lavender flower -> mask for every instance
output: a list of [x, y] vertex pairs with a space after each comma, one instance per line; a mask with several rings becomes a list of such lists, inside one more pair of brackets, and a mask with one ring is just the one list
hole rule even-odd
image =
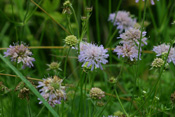
[[[161, 45], [155, 46], [154, 46], [153, 50], [157, 55], [155, 56], [162, 56], [168, 54], [168, 51], [170, 47], [170, 45], [162, 44]], [[175, 65], [175, 49], [173, 48], [172, 47], [169, 53], [167, 61], [168, 63], [173, 62]]]
[[137, 47], [126, 44], [122, 45], [124, 46], [117, 46], [114, 50], [114, 52], [116, 52], [119, 58], [120, 56], [130, 58], [131, 61], [134, 61], [135, 58], [137, 61], [138, 57], [138, 49], [136, 49]]
[[131, 27], [135, 27], [134, 26], [136, 23], [136, 19], [132, 19], [130, 16], [130, 13], [125, 11], [118, 11], [117, 14], [113, 13], [110, 14], [108, 20], [109, 21], [111, 21], [114, 25], [115, 27], [117, 24], [117, 29], [119, 29], [119, 33], [122, 33], [122, 31], [127, 29]]
[[[155, 4], [154, 0], [151, 0], [151, 4], [154, 5]], [[138, 1], [140, 0], [136, 0], [136, 3], [140, 2]], [[158, 1], [160, 0], [156, 0]], [[143, 1], [144, 1], [145, 0], [143, 0]]]
[[[50, 77], [46, 79], [42, 79], [44, 80], [41, 82], [37, 82], [40, 84], [36, 87], [38, 88], [42, 88], [39, 91], [46, 101], [48, 101], [49, 104], [54, 107], [57, 104], [61, 104], [61, 100], [64, 99], [64, 100], [66, 99], [65, 86], [61, 86], [61, 84], [63, 80], [58, 78], [57, 76], [52, 77], [54, 78]], [[38, 103], [40, 104], [43, 102], [41, 101]]]
[[21, 68], [23, 68], [27, 67], [25, 66], [32, 67], [34, 66], [32, 62], [36, 60], [35, 59], [29, 56], [33, 55], [32, 54], [32, 52], [28, 49], [29, 48], [22, 43], [20, 46], [17, 42], [17, 44], [14, 44], [14, 46], [10, 45], [6, 52], [4, 52], [5, 56], [4, 57], [10, 56], [11, 57], [11, 61], [19, 63], [23, 62], [21, 63], [23, 63], [23, 67]]
[[88, 63], [87, 67], [91, 66], [91, 72], [94, 68], [94, 66], [98, 68], [101, 67], [99, 68], [103, 69], [101, 63], [105, 64], [109, 61], [106, 60], [108, 57], [110, 55], [105, 53], [109, 52], [105, 49], [104, 48], [101, 44], [101, 46], [97, 46], [94, 44], [84, 44], [86, 45], [82, 45], [82, 48], [80, 44], [80, 54], [78, 57], [78, 58], [80, 62], [84, 62], [83, 63], [82, 67], [84, 67], [84, 65]]
[[[135, 44], [139, 45], [139, 41], [141, 36], [141, 31], [138, 29], [132, 28], [128, 28], [130, 29], [124, 31], [126, 32], [119, 35], [121, 36], [117, 38], [121, 38], [122, 40], [121, 39], [120, 43], [125, 44], [126, 44], [130, 45], [135, 46]], [[146, 35], [146, 31], [143, 31], [142, 33], [141, 46], [145, 45], [143, 44], [147, 45], [147, 41], [146, 43], [147, 38], [145, 37]]]

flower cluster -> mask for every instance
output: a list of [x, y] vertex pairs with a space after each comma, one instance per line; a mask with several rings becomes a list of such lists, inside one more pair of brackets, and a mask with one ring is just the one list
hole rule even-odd
[[101, 45], [102, 46], [98, 46], [94, 44], [84, 43], [80, 43], [80, 55], [78, 56], [78, 60], [81, 62], [83, 62], [82, 68], [83, 67], [87, 64], [86, 68], [87, 67], [90, 67], [91, 65], [91, 71], [93, 71], [94, 67], [100, 68], [103, 69], [101, 64], [103, 64], [101, 63], [105, 64], [109, 61], [105, 60], [108, 58], [109, 54], [105, 54], [108, 52], [107, 49], [103, 49], [105, 48]]
[[[127, 44], [131, 46], [139, 45], [139, 41], [141, 36], [141, 31], [139, 29], [133, 28], [129, 28], [129, 29], [125, 31], [126, 32], [119, 35], [121, 36], [117, 38], [123, 39], [120, 41], [120, 43], [125, 44]], [[142, 33], [141, 46], [145, 45], [143, 44], [147, 45], [147, 41], [146, 43], [147, 38], [145, 37], [146, 35], [146, 31], [143, 31]]]
[[91, 89], [90, 92], [90, 96], [91, 98], [96, 100], [97, 99], [102, 99], [105, 95], [105, 93], [99, 88], [95, 87]]
[[121, 33], [125, 30], [131, 27], [135, 27], [134, 26], [136, 23], [136, 19], [132, 19], [129, 12], [123, 11], [118, 11], [117, 14], [113, 13], [110, 14], [108, 20], [109, 21], [111, 21], [115, 27], [116, 25], [118, 30], [119, 28], [119, 33]]
[[151, 66], [156, 68], [160, 68], [164, 63], [164, 60], [161, 58], [155, 58], [157, 59], [153, 59], [155, 60], [153, 61]]
[[171, 45], [164, 44], [163, 42], [163, 44], [156, 46], [154, 46], [153, 50], [156, 54], [156, 56], [161, 57], [164, 59], [165, 59], [165, 58], [168, 53], [169, 50], [169, 48], [170, 50], [170, 51], [168, 57], [167, 61], [168, 63], [173, 62], [174, 65], [175, 63], [175, 48], [171, 48], [171, 50], [170, 48], [170, 46]]
[[66, 45], [71, 46], [69, 47], [75, 46], [77, 46], [75, 45], [79, 43], [78, 42], [77, 37], [73, 35], [70, 35], [66, 37], [65, 40]]
[[[61, 104], [61, 100], [64, 99], [64, 100], [66, 99], [65, 86], [62, 86], [61, 84], [63, 80], [59, 78], [56, 76], [52, 77], [54, 78], [50, 77], [46, 79], [42, 79], [44, 80], [41, 82], [37, 82], [40, 84], [36, 87], [38, 88], [42, 88], [39, 91], [46, 101], [48, 101], [49, 104], [54, 107], [57, 104]], [[41, 101], [38, 103], [40, 104], [43, 102]]]
[[[155, 4], [154, 0], [151, 0], [151, 4], [154, 5]], [[136, 3], [140, 2], [138, 1], [140, 0], [136, 0]], [[160, 0], [156, 0], [158, 1]], [[143, 0], [143, 1], [144, 1], [145, 0]]]
[[32, 53], [28, 48], [28, 47], [23, 44], [23, 43], [19, 45], [18, 42], [16, 45], [15, 43], [13, 47], [11, 44], [5, 53], [4, 51], [5, 57], [9, 56], [11, 57], [11, 61], [15, 62], [20, 63], [22, 62], [23, 64], [23, 68], [27, 67], [25, 66], [32, 67], [33, 67], [33, 63], [31, 62], [35, 61], [35, 59], [29, 56], [33, 55], [32, 54]]

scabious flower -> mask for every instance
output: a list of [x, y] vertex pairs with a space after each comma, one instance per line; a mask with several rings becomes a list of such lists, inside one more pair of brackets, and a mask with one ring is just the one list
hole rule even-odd
[[60, 69], [60, 64], [62, 64], [57, 62], [53, 62], [49, 64], [46, 65], [49, 67], [47, 70], [51, 70], [58, 71], [56, 70], [62, 71], [61, 67]]
[[[123, 39], [120, 41], [120, 43], [125, 44], [132, 45], [130, 46], [135, 46], [137, 44], [138, 47], [141, 35], [141, 31], [139, 29], [133, 28], [129, 28], [129, 29], [124, 31], [126, 32], [119, 35], [121, 36], [117, 38]], [[141, 42], [141, 46], [145, 45], [143, 44], [147, 45], [147, 41], [146, 43], [147, 38], [145, 37], [146, 35], [146, 31], [143, 31], [142, 34]]]
[[[163, 44], [156, 46], [154, 46], [153, 50], [156, 54], [156, 56], [165, 56], [163, 55], [168, 54], [168, 51], [170, 47], [170, 45], [167, 45], [163, 43]], [[172, 47], [169, 53], [167, 61], [168, 63], [173, 62], [174, 65], [175, 63], [175, 49], [173, 48]]]
[[95, 87], [91, 89], [90, 92], [90, 96], [91, 98], [96, 100], [97, 99], [102, 99], [105, 95], [104, 91], [103, 91], [99, 88]]
[[136, 49], [137, 47], [126, 44], [122, 45], [124, 46], [117, 46], [114, 50], [114, 52], [116, 52], [119, 58], [120, 56], [130, 58], [131, 61], [134, 61], [136, 59], [137, 61], [138, 57], [138, 49]]
[[[151, 0], [151, 4], [154, 5], [155, 4], [154, 0]], [[138, 1], [140, 0], [136, 0], [136, 3], [140, 2]], [[158, 1], [160, 0], [156, 0]], [[143, 1], [144, 1], [145, 0], [143, 0]]]
[[[59, 78], [56, 76], [52, 77], [54, 78], [50, 77], [46, 79], [42, 79], [44, 80], [41, 82], [37, 82], [40, 84], [36, 87], [38, 88], [42, 88], [39, 91], [46, 101], [48, 101], [49, 104], [54, 107], [57, 104], [61, 104], [61, 100], [64, 99], [64, 100], [66, 99], [65, 86], [62, 86], [61, 84], [63, 80]], [[43, 102], [41, 101], [38, 103], [40, 104]]]
[[80, 56], [79, 54], [78, 59], [80, 62], [84, 62], [83, 63], [82, 67], [86, 65], [84, 64], [87, 64], [88, 61], [88, 63], [87, 67], [91, 66], [92, 64], [91, 71], [95, 68], [93, 67], [95, 67], [103, 69], [101, 64], [103, 64], [101, 63], [105, 64], [109, 61], [105, 60], [108, 58], [109, 54], [105, 54], [108, 52], [107, 49], [103, 49], [105, 48], [101, 45], [102, 46], [97, 46], [94, 44], [85, 44], [81, 46], [80, 44]]
[[135, 27], [134, 26], [136, 23], [136, 19], [132, 19], [130, 16], [130, 13], [125, 11], [118, 11], [117, 14], [113, 13], [110, 14], [108, 20], [109, 21], [111, 21], [114, 25], [115, 27], [117, 24], [117, 29], [119, 29], [119, 33], [122, 33], [122, 31], [127, 29], [131, 27]]
[[6, 52], [4, 52], [5, 56], [4, 57], [10, 56], [11, 57], [11, 61], [19, 63], [23, 63], [23, 67], [24, 69], [27, 65], [28, 67], [32, 67], [34, 66], [32, 62], [36, 60], [35, 59], [29, 56], [33, 55], [32, 54], [32, 53], [28, 48], [28, 47], [23, 44], [23, 43], [19, 45], [18, 42], [16, 45], [14, 42], [14, 46], [10, 45]]
[[155, 58], [157, 59], [153, 59], [155, 60], [153, 61], [151, 66], [156, 68], [160, 68], [164, 63], [164, 60], [161, 58]]
[[77, 37], [73, 35], [70, 35], [66, 37], [65, 40], [66, 45], [71, 46], [69, 47], [76, 46], [78, 43]]

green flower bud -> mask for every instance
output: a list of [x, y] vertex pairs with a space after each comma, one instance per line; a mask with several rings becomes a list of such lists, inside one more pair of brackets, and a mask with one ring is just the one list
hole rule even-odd
[[73, 47], [71, 46], [76, 46], [78, 44], [78, 40], [77, 40], [76, 36], [72, 35], [70, 35], [66, 37], [65, 41], [66, 45], [70, 46]]

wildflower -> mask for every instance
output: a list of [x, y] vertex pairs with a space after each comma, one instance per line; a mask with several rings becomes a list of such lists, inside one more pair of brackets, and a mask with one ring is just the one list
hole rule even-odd
[[[154, 5], [155, 4], [154, 0], [151, 0], [151, 4]], [[140, 2], [138, 1], [140, 0], [136, 0], [136, 3]], [[160, 0], [156, 0], [158, 1]], [[143, 0], [143, 1], [144, 1], [145, 0]]]
[[143, 44], [147, 45], [147, 41], [146, 43], [147, 38], [145, 37], [146, 35], [146, 31], [143, 31], [142, 34], [142, 39], [141, 36], [141, 31], [139, 29], [133, 28], [129, 28], [129, 29], [124, 31], [126, 32], [119, 35], [121, 36], [117, 38], [121, 38], [122, 40], [121, 39], [120, 43], [125, 44], [132, 45], [133, 46], [137, 45], [138, 47], [139, 43], [140, 37], [141, 39], [141, 46], [145, 45]]
[[[18, 96], [21, 100], [22, 99], [26, 98], [28, 101], [29, 99], [30, 90], [27, 88], [25, 83], [23, 82], [21, 82], [16, 86], [15, 91], [19, 91]], [[35, 84], [31, 81], [30, 81], [32, 85]]]
[[61, 67], [60, 69], [60, 64], [62, 63], [52, 62], [51, 64], [47, 64], [48, 68], [49, 67], [47, 70], [52, 70], [56, 71], [57, 70], [62, 71]]
[[109, 81], [111, 84], [115, 84], [117, 81], [118, 80], [114, 77], [111, 77], [109, 80]]
[[91, 89], [90, 92], [90, 97], [93, 99], [97, 100], [98, 99], [102, 99], [105, 95], [105, 93], [99, 88], [95, 87]]
[[103, 49], [105, 48], [101, 45], [102, 46], [97, 46], [94, 44], [86, 44], [81, 46], [80, 44], [80, 56], [79, 54], [78, 58], [80, 62], [84, 62], [83, 63], [82, 67], [84, 67], [87, 62], [88, 62], [87, 68], [88, 67], [92, 65], [91, 70], [91, 72], [94, 68], [95, 67], [103, 69], [101, 64], [103, 64], [101, 63], [105, 64], [109, 61], [105, 60], [108, 58], [109, 54], [105, 54], [108, 52], [107, 49]]
[[105, 105], [105, 103], [101, 101], [99, 101], [95, 104], [97, 104], [97, 106], [101, 107]]
[[[57, 104], [61, 104], [61, 100], [64, 99], [64, 100], [66, 99], [65, 86], [62, 86], [61, 84], [63, 80], [59, 78], [56, 76], [52, 77], [54, 78], [50, 77], [46, 79], [42, 79], [44, 80], [41, 82], [37, 82], [40, 84], [36, 87], [38, 88], [42, 88], [39, 91], [46, 101], [48, 101], [49, 104], [54, 107]], [[40, 104], [43, 102], [41, 101], [38, 103]]]
[[160, 58], [155, 58], [157, 59], [153, 59], [155, 60], [153, 61], [151, 66], [156, 68], [160, 68], [164, 63], [164, 60]]
[[[124, 46], [117, 46], [114, 50], [114, 52], [116, 52], [119, 58], [120, 56], [130, 58], [131, 61], [137, 60], [138, 58], [138, 48], [137, 50], [135, 46], [131, 46], [127, 44], [122, 45]], [[140, 60], [140, 57], [139, 58]]]
[[66, 37], [65, 41], [66, 45], [70, 46], [73, 47], [71, 46], [76, 46], [78, 44], [78, 40], [77, 40], [76, 36], [72, 35], [70, 35]]
[[[161, 45], [155, 46], [154, 46], [153, 50], [156, 54], [156, 56], [162, 56], [163, 58], [164, 59], [168, 53], [168, 51], [170, 47], [170, 45], [162, 44]], [[173, 48], [172, 47], [169, 53], [167, 61], [168, 63], [173, 62], [175, 65], [175, 49]]]
[[115, 113], [114, 111], [114, 116], [121, 117], [125, 117], [125, 114], [124, 113], [120, 111], [116, 111]]
[[3, 83], [4, 82], [0, 82], [0, 93], [3, 94], [1, 93], [6, 93], [10, 91]]
[[35, 59], [29, 56], [33, 55], [32, 54], [32, 53], [28, 48], [28, 47], [23, 44], [23, 43], [19, 45], [18, 42], [16, 45], [15, 43], [13, 47], [11, 44], [5, 53], [4, 51], [5, 57], [9, 56], [11, 57], [11, 61], [19, 63], [23, 62], [21, 63], [23, 63], [23, 67], [21, 68], [25, 68], [26, 66], [31, 67], [33, 67], [34, 66], [32, 62], [36, 60]]
[[113, 13], [110, 14], [108, 20], [109, 21], [111, 21], [114, 25], [115, 27], [117, 24], [117, 29], [119, 29], [119, 33], [123, 32], [122, 31], [127, 29], [131, 27], [135, 27], [134, 26], [136, 22], [136, 19], [132, 19], [130, 16], [130, 13], [125, 11], [118, 11], [117, 14]]

